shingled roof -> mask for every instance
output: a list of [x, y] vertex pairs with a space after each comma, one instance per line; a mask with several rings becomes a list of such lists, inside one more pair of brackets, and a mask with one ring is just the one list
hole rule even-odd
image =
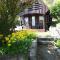
[[20, 16], [26, 15], [29, 14], [44, 14], [48, 11], [48, 7], [45, 5], [43, 1], [38, 1], [40, 2], [37, 1], [31, 5], [33, 6], [26, 9], [22, 12], [21, 11]]

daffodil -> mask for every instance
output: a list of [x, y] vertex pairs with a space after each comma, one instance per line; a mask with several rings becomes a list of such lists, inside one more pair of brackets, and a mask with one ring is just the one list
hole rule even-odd
[[8, 46], [11, 46], [11, 44], [8, 44]]
[[9, 41], [9, 37], [5, 37], [6, 41]]

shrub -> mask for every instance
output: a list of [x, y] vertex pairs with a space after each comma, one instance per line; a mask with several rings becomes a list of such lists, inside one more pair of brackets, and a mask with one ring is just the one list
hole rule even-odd
[[[14, 55], [19, 53], [22, 54], [27, 54], [30, 47], [32, 43], [33, 39], [37, 38], [36, 37], [36, 36], [33, 32], [25, 30], [21, 31], [20, 31], [10, 34], [12, 35], [7, 35], [9, 36], [5, 37], [6, 44], [3, 44], [2, 48], [1, 46], [0, 49], [0, 54], [4, 55], [5, 54]], [[4, 40], [3, 41], [4, 43]]]
[[55, 45], [59, 48], [60, 48], [60, 40], [59, 39], [55, 41]]

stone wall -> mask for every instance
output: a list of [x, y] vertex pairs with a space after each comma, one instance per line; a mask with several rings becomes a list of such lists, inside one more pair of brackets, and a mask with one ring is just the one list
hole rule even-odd
[[37, 40], [34, 40], [31, 46], [30, 51], [30, 57], [29, 55], [30, 59], [31, 60], [37, 60]]

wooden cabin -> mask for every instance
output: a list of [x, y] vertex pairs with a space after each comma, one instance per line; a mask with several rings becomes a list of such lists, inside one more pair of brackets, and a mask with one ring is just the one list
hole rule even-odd
[[36, 1], [38, 2], [33, 3], [31, 7], [27, 8], [22, 12], [20, 14], [21, 19], [22, 23], [22, 25], [23, 25], [28, 29], [39, 29], [44, 31], [48, 30], [48, 29], [52, 22], [52, 20], [49, 9], [48, 8], [44, 3], [43, 1], [38, 1], [40, 2]]

